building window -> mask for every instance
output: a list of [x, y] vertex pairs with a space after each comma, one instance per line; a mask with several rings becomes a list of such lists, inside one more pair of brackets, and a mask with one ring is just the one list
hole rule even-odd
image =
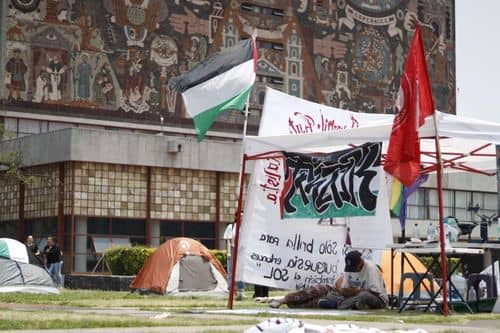
[[162, 243], [170, 239], [178, 237], [186, 237], [195, 239], [210, 249], [216, 248], [215, 223], [211, 222], [176, 221], [160, 221], [160, 238], [159, 243]]
[[80, 216], [75, 218], [74, 251], [74, 271], [79, 272], [99, 271], [103, 269], [100, 260], [106, 250], [113, 246], [121, 246], [146, 245], [146, 225], [144, 219], [111, 218], [105, 217], [82, 217]]
[[[35, 241], [39, 247], [41, 252], [47, 243], [47, 237], [51, 236], [56, 238], [57, 224], [57, 217], [49, 217], [47, 218], [34, 218], [25, 220], [25, 236], [29, 235], [33, 236]], [[63, 246], [64, 240], [58, 239], [59, 246]]]
[[[479, 213], [490, 216], [497, 212], [497, 202], [498, 198], [496, 193], [477, 192], [457, 190], [443, 190], [443, 210], [444, 216], [454, 216], [459, 221], [472, 221], [477, 220], [474, 212], [469, 208], [478, 205], [480, 209]], [[408, 219], [427, 220], [432, 220], [437, 221], [439, 215], [437, 189], [420, 188], [409, 197], [408, 202], [408, 208], [407, 215]]]
[[291, 64], [291, 73], [295, 75], [297, 74], [297, 65], [295, 64]]

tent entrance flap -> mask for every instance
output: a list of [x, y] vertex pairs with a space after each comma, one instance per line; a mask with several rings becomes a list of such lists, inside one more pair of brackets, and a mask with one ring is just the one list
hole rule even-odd
[[210, 261], [206, 260], [202, 256], [186, 255], [180, 260], [179, 281], [179, 291], [204, 291], [213, 290], [217, 285], [217, 281], [212, 272]]

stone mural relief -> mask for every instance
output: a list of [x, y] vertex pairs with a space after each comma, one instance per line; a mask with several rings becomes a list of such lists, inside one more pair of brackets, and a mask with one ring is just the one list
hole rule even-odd
[[[23, 110], [56, 111], [63, 115], [75, 114], [108, 119], [157, 123], [162, 116], [168, 124], [188, 126], [180, 96], [168, 88], [169, 79], [191, 69], [208, 56], [256, 32], [259, 55], [257, 71], [258, 77], [251, 99], [251, 107], [258, 110], [262, 104], [266, 85], [306, 99], [356, 111], [391, 113], [410, 40], [417, 21], [422, 25], [435, 101], [438, 108], [446, 112], [455, 113], [455, 61], [453, 1], [413, 0], [257, 0], [253, 1], [151, 0], [9, 0], [2, 13], [5, 26], [2, 46], [4, 78], [0, 93], [0, 104], [21, 106]], [[215, 130], [236, 130], [241, 126], [239, 117], [221, 117]], [[250, 120], [254, 132], [259, 120], [259, 112], [254, 112]]]

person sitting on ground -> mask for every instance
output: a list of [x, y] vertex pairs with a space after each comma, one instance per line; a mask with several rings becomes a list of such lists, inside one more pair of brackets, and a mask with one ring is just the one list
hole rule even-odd
[[279, 297], [255, 298], [258, 302], [269, 303], [271, 307], [277, 308], [284, 304], [291, 308], [327, 308], [350, 309], [357, 309], [361, 310], [385, 308], [388, 303], [388, 299], [381, 273], [377, 266], [373, 263], [367, 260], [362, 259], [360, 251], [352, 251], [347, 254], [345, 260], [345, 273], [335, 282], [335, 286], [327, 284], [320, 284], [306, 288], [302, 290], [290, 293], [285, 296]]

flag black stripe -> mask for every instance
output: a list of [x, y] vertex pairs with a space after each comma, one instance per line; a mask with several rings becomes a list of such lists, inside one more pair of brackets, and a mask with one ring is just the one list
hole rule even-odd
[[225, 49], [217, 53], [201, 62], [190, 71], [169, 80], [169, 87], [182, 93], [190, 88], [195, 86], [227, 71], [234, 67], [247, 61], [253, 59], [253, 42], [251, 38], [237, 42], [233, 47]]

